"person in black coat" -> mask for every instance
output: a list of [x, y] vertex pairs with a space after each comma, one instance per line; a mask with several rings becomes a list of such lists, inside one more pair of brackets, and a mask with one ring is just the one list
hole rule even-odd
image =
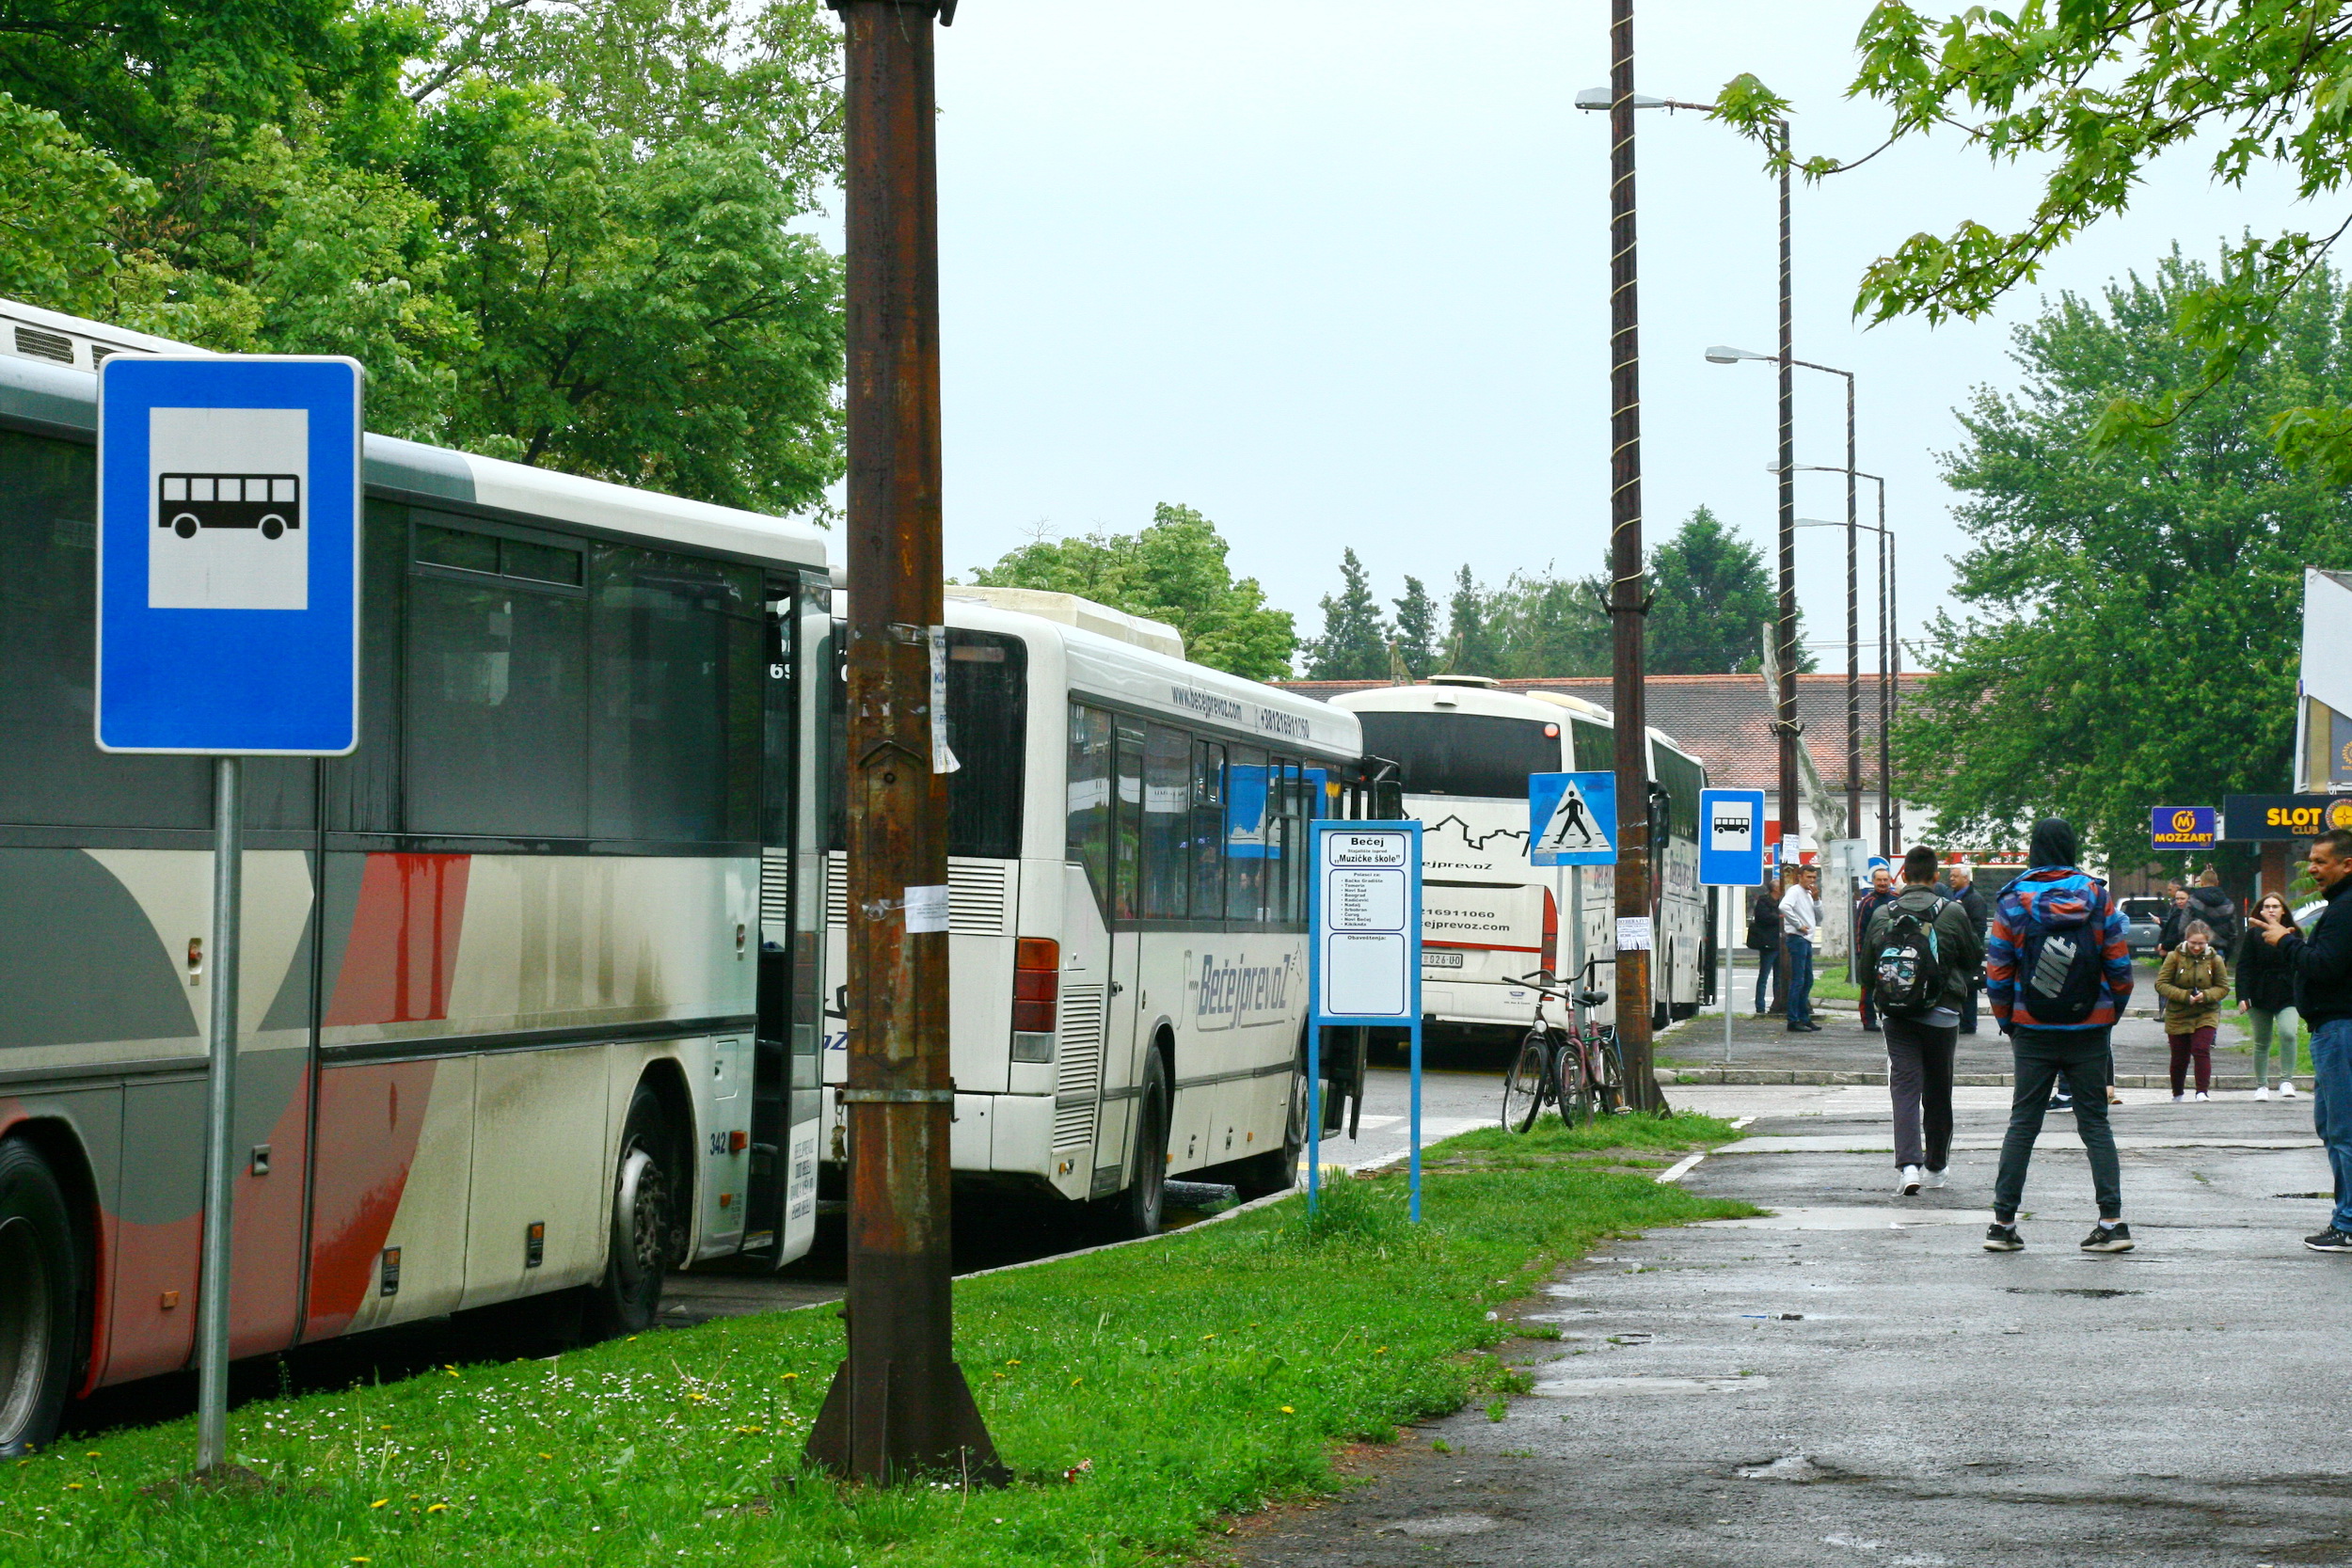
[[1783, 923], [1779, 902], [1783, 892], [1780, 878], [1770, 874], [1751, 900], [1745, 945], [1757, 955], [1757, 975], [1755, 1001], [1755, 1016], [1763, 1017], [1785, 1010], [1785, 980], [1781, 968], [1783, 954]]
[[[2275, 1037], [2279, 1048], [2280, 1092], [2285, 1099], [2295, 1097], [2299, 1020], [2295, 1011], [2294, 967], [2285, 953], [2262, 938], [2261, 930], [2249, 926], [2238, 941], [2234, 962], [2239, 1009], [2248, 1014], [2253, 1038], [2256, 1100], [2269, 1097], [2269, 1053]], [[2290, 909], [2280, 895], [2265, 895], [2257, 907], [2256, 919], [2284, 926], [2288, 931], [2301, 934]]]
[[[1979, 953], [1982, 953], [1991, 915], [1990, 906], [1975, 885], [1973, 872], [1964, 863], [1956, 863], [1948, 868], [1948, 882], [1943, 891], [1946, 898], [1961, 905], [1976, 931]], [[1978, 1033], [1978, 993], [1983, 985], [1981, 961], [1968, 977], [1969, 985], [1962, 1008], [1959, 1033], [1969, 1036]]]

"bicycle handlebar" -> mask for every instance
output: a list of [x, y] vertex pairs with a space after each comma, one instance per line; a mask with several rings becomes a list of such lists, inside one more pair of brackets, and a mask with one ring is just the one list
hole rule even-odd
[[1610, 993], [1590, 990], [1571, 992], [1561, 989], [1556, 977], [1548, 971], [1540, 971], [1516, 978], [1513, 983], [1525, 985], [1547, 996], [1569, 1002], [1574, 1006], [1589, 1008], [1604, 1006], [1610, 999]]

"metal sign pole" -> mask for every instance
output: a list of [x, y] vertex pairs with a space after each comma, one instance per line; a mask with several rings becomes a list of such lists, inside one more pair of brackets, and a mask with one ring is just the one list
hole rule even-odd
[[1422, 1216], [1422, 1023], [1418, 1014], [1411, 1024], [1410, 1040], [1409, 1131], [1410, 1144], [1408, 1180], [1408, 1221], [1418, 1223]]
[[226, 1463], [232, 1263], [235, 1081], [238, 1051], [238, 997], [242, 840], [241, 758], [225, 754], [215, 759], [215, 854], [211, 939], [210, 1058], [203, 1220], [199, 1302], [199, 1473], [215, 1472]]
[[1731, 1060], [1733, 1048], [1733, 1018], [1735, 1002], [1733, 949], [1729, 938], [1737, 924], [1738, 890], [1727, 887], [1724, 889], [1725, 912], [1724, 928], [1723, 959], [1724, 1061], [1727, 1066]]

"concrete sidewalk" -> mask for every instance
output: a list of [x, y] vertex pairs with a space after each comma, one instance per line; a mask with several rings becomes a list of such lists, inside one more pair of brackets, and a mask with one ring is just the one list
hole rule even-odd
[[1561, 1328], [1563, 1342], [1518, 1341], [1506, 1349], [1538, 1382], [1499, 1422], [1472, 1409], [1408, 1435], [1362, 1489], [1247, 1532], [1240, 1560], [1264, 1565], [1610, 1564], [1613, 1568], [1810, 1568], [1845, 1562], [1922, 1568], [2040, 1568], [2063, 1564], [2238, 1565], [2352, 1562], [2352, 1416], [2335, 1375], [2335, 1351], [2352, 1329], [2352, 1259], [2307, 1253], [2298, 1239], [2326, 1223], [2327, 1164], [2310, 1131], [2309, 1101], [2176, 1105], [2150, 1094], [2119, 1110], [2126, 1211], [2140, 1246], [2129, 1255], [2084, 1255], [2075, 1248], [2093, 1215], [2087, 1169], [2070, 1117], [2051, 1117], [2040, 1140], [2022, 1222], [2027, 1251], [1997, 1256], [1979, 1249], [2006, 1094], [1963, 1090], [1951, 1187], [1907, 1200], [1894, 1196], [1883, 1090], [1718, 1087], [1685, 1091], [1677, 1101], [1722, 1116], [1761, 1112], [1747, 1140], [1691, 1171], [1692, 1188], [1769, 1206], [1772, 1218], [1705, 1225], [1617, 1243], [1551, 1282], [1521, 1315]]

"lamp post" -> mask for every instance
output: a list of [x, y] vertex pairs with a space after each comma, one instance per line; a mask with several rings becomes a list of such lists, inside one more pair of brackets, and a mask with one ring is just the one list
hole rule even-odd
[[[1785, 316], [1783, 352], [1776, 356], [1719, 345], [1704, 351], [1709, 363], [1727, 364], [1746, 360], [1770, 360], [1781, 365], [1784, 396], [1780, 465], [1784, 531], [1792, 524], [1794, 507], [1790, 415], [1787, 399], [1791, 368], [1806, 368], [1845, 378], [1847, 400], [1847, 721], [1848, 832], [1858, 832], [1861, 798], [1861, 708], [1859, 669], [1859, 613], [1857, 502], [1852, 472], [1856, 457], [1856, 400], [1854, 372], [1789, 357]], [[1793, 720], [1794, 667], [1786, 645], [1783, 656], [1784, 679], [1788, 682], [1785, 720]], [[1793, 608], [1793, 543], [1790, 534], [1783, 532], [1785, 584]]]
[[[1895, 708], [1895, 684], [1899, 674], [1899, 646], [1894, 571], [1896, 536], [1885, 521], [1885, 489], [1883, 476], [1822, 466], [1800, 466], [1801, 471], [1841, 472], [1874, 482], [1878, 488], [1878, 525], [1860, 523], [1852, 526], [1878, 535], [1879, 738], [1880, 852], [1891, 861], [1901, 847], [1891, 781], [1891, 729]], [[1851, 525], [1818, 519], [1799, 519], [1795, 528], [1847, 528]]]

